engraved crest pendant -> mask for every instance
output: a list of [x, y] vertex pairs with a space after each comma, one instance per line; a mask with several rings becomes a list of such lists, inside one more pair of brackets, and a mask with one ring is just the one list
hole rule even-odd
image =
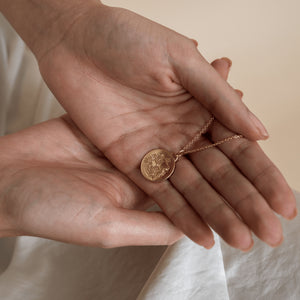
[[161, 182], [168, 179], [173, 173], [175, 169], [176, 155], [166, 150], [162, 149], [154, 149], [145, 154], [142, 160], [140, 168], [143, 176], [148, 180], [152, 182]]

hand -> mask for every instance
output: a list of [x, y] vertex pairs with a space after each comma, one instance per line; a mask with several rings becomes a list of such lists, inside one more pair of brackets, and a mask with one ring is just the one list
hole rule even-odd
[[2, 174], [0, 184], [0, 236], [31, 235], [77, 244], [93, 246], [110, 247], [133, 245], [152, 245], [171, 244], [178, 240], [182, 235], [162, 213], [143, 211], [154, 203], [127, 178], [113, 167], [100, 151], [93, 146], [68, 117], [64, 116], [32, 127], [17, 133], [0, 138], [0, 169]]
[[[219, 121], [232, 130], [254, 140], [261, 139], [266, 139], [268, 135], [264, 127], [239, 99], [232, 88], [223, 80], [198, 51], [196, 41], [185, 37], [160, 25], [124, 9], [110, 7], [90, 1], [84, 1], [86, 5], [81, 5], [77, 11], [73, 9], [73, 20], [67, 12], [59, 14], [58, 21], [66, 27], [59, 30], [55, 26], [48, 24], [49, 28], [32, 48], [38, 60], [42, 74], [48, 84], [59, 100], [77, 122], [82, 126], [90, 128], [90, 124], [84, 125], [78, 118], [78, 108], [80, 104], [76, 101], [84, 102], [80, 96], [84, 96], [90, 106], [92, 99], [96, 102], [103, 101], [103, 95], [108, 101], [101, 104], [109, 111], [108, 118], [117, 114], [111, 111], [114, 105], [122, 105], [116, 101], [129, 97], [133, 98], [123, 102], [125, 107], [132, 102], [139, 104], [144, 108], [145, 102], [168, 103], [178, 103], [194, 97], [216, 117]], [[83, 86], [86, 91], [87, 96], [81, 90], [75, 99], [73, 93]], [[44, 36], [53, 38], [46, 41]], [[72, 90], [70, 95], [67, 90]], [[105, 117], [102, 122], [107, 122]], [[67, 19], [64, 23], [61, 19]]]
[[[295, 216], [295, 203], [291, 192], [279, 172], [262, 152], [256, 144], [244, 140], [231, 142], [228, 149], [236, 149], [234, 157], [215, 149], [190, 156], [191, 160], [183, 159], [178, 163], [176, 171], [170, 181], [154, 184], [146, 181], [140, 174], [139, 165], [143, 155], [153, 148], [164, 148], [176, 153], [203, 125], [210, 115], [200, 102], [209, 108], [225, 124], [232, 128], [235, 120], [247, 119], [246, 110], [238, 96], [212, 68], [201, 57], [192, 41], [152, 22], [125, 10], [102, 7], [84, 15], [69, 31], [62, 42], [39, 58], [40, 70], [49, 86], [77, 124], [114, 165], [134, 182], [146, 193], [156, 201], [173, 223], [195, 242], [208, 248], [213, 245], [213, 237], [208, 225], [216, 231], [227, 242], [234, 247], [247, 251], [252, 245], [251, 230], [264, 241], [273, 246], [278, 245], [282, 239], [281, 226], [271, 209], [289, 218]], [[245, 124], [237, 121], [242, 126], [239, 132], [252, 137], [256, 135]], [[220, 61], [214, 63], [226, 78], [229, 67], [226, 60], [222, 60], [222, 67], [226, 71], [220, 69]], [[252, 153], [250, 167], [247, 156], [248, 152]], [[223, 128], [219, 134], [223, 135], [227, 134], [227, 129]], [[210, 158], [204, 161], [202, 157], [206, 155]], [[245, 147], [246, 151], [238, 152]]]
[[[252, 139], [265, 136], [264, 131], [260, 125], [252, 126], [253, 118], [234, 91], [208, 64], [198, 52], [194, 42], [170, 30], [123, 9], [111, 8], [97, 4], [79, 14], [70, 21], [64, 22], [76, 9], [59, 14], [58, 22], [42, 26], [46, 32], [35, 42], [39, 47], [31, 46], [39, 61], [41, 71], [50, 88], [77, 124], [110, 161], [159, 204], [170, 219], [194, 241], [208, 248], [212, 246], [213, 240], [208, 224], [233, 246], [247, 251], [252, 245], [250, 230], [254, 231], [257, 236], [271, 245], [278, 245], [282, 239], [281, 226], [271, 209], [291, 219], [296, 213], [294, 200], [290, 190], [279, 172], [263, 154], [256, 144], [245, 141], [234, 141], [227, 146], [236, 150], [233, 158], [229, 150], [223, 154], [218, 148], [191, 156], [191, 160], [183, 159], [177, 164], [177, 169], [170, 181], [159, 184], [154, 184], [144, 181], [138, 169], [143, 155], [151, 149], [160, 147], [176, 152], [201, 128], [210, 115], [202, 104], [210, 110], [227, 127]], [[227, 135], [227, 129], [218, 130], [219, 123], [211, 134], [214, 139], [216, 134]], [[249, 151], [254, 153], [249, 169], [244, 154]], [[201, 155], [212, 154], [211, 161], [201, 161]], [[57, 31], [58, 24], [70, 24]], [[249, 149], [239, 154], [238, 149], [243, 149], [242, 145]], [[254, 199], [259, 205], [253, 206]], [[231, 208], [224, 204], [229, 203]]]

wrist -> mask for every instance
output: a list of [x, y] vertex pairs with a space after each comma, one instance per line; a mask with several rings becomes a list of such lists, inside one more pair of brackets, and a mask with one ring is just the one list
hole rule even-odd
[[66, 34], [76, 23], [78, 20], [92, 8], [96, 6], [102, 6], [101, 2], [97, 0], [67, 0], [63, 1], [59, 0], [44, 0], [46, 1], [34, 0], [30, 1], [24, 0], [0, 0], [0, 10], [35, 55], [38, 60], [50, 50], [55, 47], [63, 41]]

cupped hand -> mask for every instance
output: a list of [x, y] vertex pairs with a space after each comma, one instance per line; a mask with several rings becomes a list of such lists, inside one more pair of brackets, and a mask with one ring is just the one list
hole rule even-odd
[[171, 244], [181, 238], [182, 234], [161, 212], [146, 212], [145, 209], [153, 205], [153, 202], [126, 177], [113, 167], [100, 151], [95, 148], [74, 124], [67, 115], [32, 127], [17, 133], [0, 138], [1, 151], [0, 156], [0, 168], [3, 175], [0, 182], [0, 236], [30, 235], [83, 245], [104, 247], [106, 248], [131, 245], [158, 245]]
[[210, 110], [223, 125], [217, 122], [211, 133], [212, 137], [232, 135], [227, 127], [252, 139], [265, 136], [261, 125], [253, 126], [253, 117], [240, 100], [239, 96], [225, 81], [229, 67], [228, 60], [219, 60], [213, 64], [222, 77], [204, 60], [197, 50], [195, 42], [151, 21], [123, 9], [98, 5], [79, 17], [57, 43], [38, 57], [41, 72], [49, 87], [79, 127], [116, 167], [148, 195], [155, 200], [173, 223], [195, 242], [208, 248], [213, 245], [212, 227], [230, 245], [247, 251], [252, 245], [251, 231], [270, 245], [275, 246], [281, 242], [282, 236], [280, 223], [273, 211], [277, 212], [288, 218], [295, 216], [295, 200], [283, 177], [255, 143], [244, 139], [231, 142], [221, 147], [205, 151], [180, 160], [174, 174], [170, 180], [162, 183], [152, 183], [145, 180], [139, 170], [141, 160], [145, 153], [154, 148], [163, 148], [175, 153], [183, 147], [210, 118]]
[[[143, 109], [146, 103], [156, 101], [160, 104], [163, 100], [166, 104], [181, 102], [193, 96], [223, 124], [230, 129], [253, 140], [266, 139], [268, 135], [263, 125], [247, 108], [224, 79], [220, 77], [214, 69], [203, 57], [197, 49], [197, 42], [125, 9], [105, 6], [98, 1], [84, 1], [78, 8], [74, 7], [70, 12], [62, 12], [57, 18], [57, 24], [63, 23], [63, 29], [54, 24], [48, 24], [49, 29], [44, 27], [45, 34], [48, 38], [42, 37], [36, 41], [36, 45], [32, 47], [35, 53], [45, 80], [63, 105], [71, 111], [73, 118], [76, 113], [74, 95], [68, 95], [67, 90], [71, 88], [74, 94], [74, 84], [78, 89], [85, 89], [87, 96], [86, 101], [92, 105], [90, 97], [96, 101], [103, 96], [110, 100], [108, 109], [112, 110], [116, 100], [132, 97], [129, 103], [138, 102]], [[80, 91], [78, 96], [84, 96], [84, 91]], [[94, 83], [98, 84], [97, 93], [94, 87]]]

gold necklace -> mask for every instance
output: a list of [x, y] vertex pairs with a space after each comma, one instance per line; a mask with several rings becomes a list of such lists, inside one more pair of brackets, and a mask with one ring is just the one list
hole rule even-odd
[[167, 150], [158, 148], [159, 149], [154, 149], [145, 154], [141, 162], [140, 170], [144, 178], [152, 182], [161, 182], [171, 177], [174, 172], [176, 163], [181, 156], [192, 153], [198, 152], [217, 146], [234, 139], [238, 139], [244, 137], [241, 135], [234, 135], [223, 139], [212, 144], [207, 145], [194, 149], [190, 148], [206, 133], [213, 122], [215, 117], [211, 117], [204, 125], [196, 135], [180, 150], [176, 153], [173, 153]]

